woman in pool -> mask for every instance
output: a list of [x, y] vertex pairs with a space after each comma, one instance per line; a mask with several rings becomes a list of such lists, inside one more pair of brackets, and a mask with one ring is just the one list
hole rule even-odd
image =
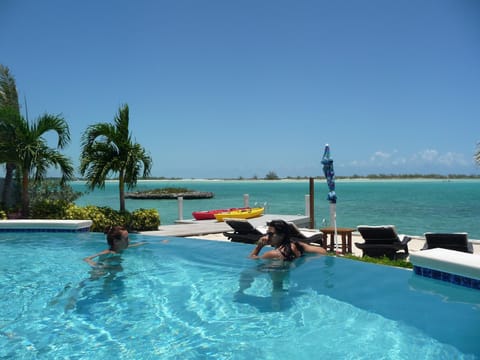
[[[276, 259], [291, 261], [302, 256], [305, 253], [327, 254], [324, 248], [297, 241], [293, 241], [290, 239], [289, 228], [288, 224], [282, 220], [272, 220], [271, 222], [267, 223], [268, 229], [267, 235], [261, 237], [258, 241], [256, 246], [250, 255], [251, 258]], [[259, 256], [260, 250], [266, 245], [270, 245], [274, 247], [274, 249], [267, 251], [261, 256]]]
[[93, 259], [99, 257], [103, 257], [103, 255], [113, 255], [121, 253], [124, 250], [129, 247], [139, 246], [140, 245], [145, 244], [145, 242], [138, 243], [134, 244], [129, 243], [128, 231], [124, 227], [120, 226], [110, 226], [105, 229], [104, 233], [106, 234], [107, 242], [109, 246], [109, 249], [104, 250], [101, 252], [87, 257], [83, 259], [92, 266], [98, 266], [97, 262], [93, 261]]

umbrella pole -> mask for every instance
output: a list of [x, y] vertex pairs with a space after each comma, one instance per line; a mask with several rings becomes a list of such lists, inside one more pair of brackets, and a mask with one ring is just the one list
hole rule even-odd
[[334, 203], [330, 203], [330, 221], [331, 225], [334, 229], [335, 249], [335, 253], [338, 254], [338, 245], [337, 232], [336, 213], [336, 204]]

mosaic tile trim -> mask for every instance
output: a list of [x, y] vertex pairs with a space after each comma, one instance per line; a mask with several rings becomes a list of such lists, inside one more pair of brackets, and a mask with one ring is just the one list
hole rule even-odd
[[480, 280], [474, 279], [467, 277], [459, 275], [449, 273], [441, 271], [418, 266], [414, 266], [413, 270], [414, 270], [415, 274], [426, 277], [451, 283], [457, 285], [463, 286], [469, 288], [480, 290]]
[[88, 228], [71, 229], [67, 229], [43, 228], [34, 229], [30, 228], [0, 228], [0, 233], [9, 233], [16, 232], [21, 233], [28, 232], [26, 233], [41, 232], [63, 233], [68, 232], [68, 233], [83, 232], [88, 232], [90, 228], [86, 227]]

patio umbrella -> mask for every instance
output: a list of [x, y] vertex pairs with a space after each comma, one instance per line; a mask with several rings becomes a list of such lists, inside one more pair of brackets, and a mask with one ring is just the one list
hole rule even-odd
[[337, 197], [335, 191], [335, 176], [333, 164], [333, 160], [330, 156], [330, 149], [328, 144], [326, 144], [322, 160], [323, 170], [327, 183], [329, 191], [327, 198], [330, 203], [330, 225], [334, 228], [335, 250], [337, 253], [338, 249], [337, 236], [336, 213], [336, 203]]

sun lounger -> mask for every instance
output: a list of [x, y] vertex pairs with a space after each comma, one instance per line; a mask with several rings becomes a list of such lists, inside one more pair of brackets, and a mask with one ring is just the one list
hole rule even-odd
[[308, 237], [303, 234], [294, 223], [288, 223], [289, 227], [289, 231], [291, 240], [295, 241], [299, 241], [307, 243], [314, 243], [318, 244], [323, 247], [325, 247], [323, 243], [323, 233], [318, 233]]
[[354, 243], [358, 248], [362, 250], [362, 256], [379, 257], [386, 256], [391, 259], [397, 259], [398, 255], [402, 255], [404, 257], [408, 256], [408, 242], [412, 239], [405, 235], [401, 241], [393, 225], [373, 226], [360, 225], [357, 228], [365, 242], [363, 243]]
[[[233, 242], [239, 242], [253, 244], [257, 242], [259, 238], [265, 234], [254, 227], [248, 220], [240, 219], [229, 219], [225, 222], [234, 230], [229, 232], [224, 232], [223, 235]], [[307, 243], [316, 243], [323, 247], [323, 233], [318, 233], [308, 237], [303, 234], [294, 223], [288, 223], [291, 240], [300, 241]]]
[[224, 232], [223, 235], [233, 242], [240, 242], [245, 243], [252, 244], [256, 243], [261, 236], [265, 235], [257, 229], [249, 222], [247, 220], [239, 219], [229, 219], [225, 221], [233, 230], [233, 232]]
[[473, 253], [473, 248], [472, 244], [468, 240], [468, 233], [436, 233], [428, 232], [424, 234], [426, 239], [425, 245], [422, 250], [437, 248], [441, 248], [453, 250], [470, 253]]

